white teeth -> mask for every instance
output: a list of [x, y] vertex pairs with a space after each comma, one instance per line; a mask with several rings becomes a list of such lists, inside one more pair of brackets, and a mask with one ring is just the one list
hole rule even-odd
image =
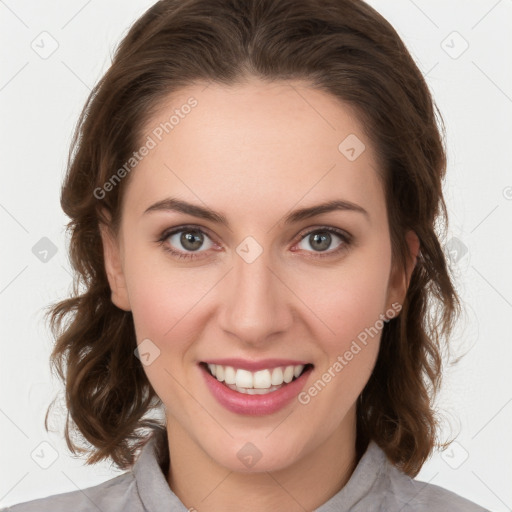
[[243, 369], [238, 369], [236, 372], [236, 379], [235, 383], [237, 387], [252, 388], [253, 386], [253, 376], [251, 372]]
[[265, 389], [270, 387], [271, 381], [271, 375], [270, 370], [266, 369], [258, 371], [253, 374], [253, 388], [258, 389]]
[[243, 369], [236, 369], [230, 366], [225, 366], [214, 364], [208, 364], [211, 374], [216, 377], [219, 382], [224, 382], [232, 389], [250, 394], [263, 394], [279, 388], [285, 383], [289, 383], [295, 378], [299, 377], [304, 368], [304, 365], [292, 365], [284, 367], [278, 367], [271, 369], [265, 369], [253, 372]]
[[298, 365], [294, 367], [294, 377], [297, 378], [301, 373], [304, 367], [304, 365]]
[[224, 379], [226, 384], [233, 384], [233, 386], [236, 382], [236, 373], [233, 367], [228, 366], [224, 368]]
[[287, 366], [284, 373], [283, 378], [285, 383], [287, 383], [291, 382], [294, 376], [294, 367], [292, 366]]
[[284, 385], [278, 386], [273, 386], [267, 389], [262, 389], [248, 388], [238, 387], [234, 385], [228, 385], [229, 388], [233, 390], [241, 393], [253, 395], [256, 394], [267, 394], [281, 388]]
[[278, 385], [282, 384], [284, 380], [283, 377], [283, 372], [282, 368], [278, 367], [272, 371], [271, 384], [274, 385]]
[[216, 367], [216, 373], [215, 375], [218, 381], [222, 382], [224, 381], [224, 367], [223, 367], [220, 365], [215, 365]]

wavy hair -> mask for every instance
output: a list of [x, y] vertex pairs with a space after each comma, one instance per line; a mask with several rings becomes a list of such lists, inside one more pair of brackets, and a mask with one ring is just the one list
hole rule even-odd
[[[67, 412], [65, 435], [69, 450], [88, 454], [87, 465], [110, 457], [120, 469], [129, 468], [148, 438], [166, 427], [148, 414], [162, 405], [134, 352], [137, 346], [132, 313], [118, 309], [112, 302], [103, 257], [100, 222], [118, 234], [123, 193], [131, 177], [127, 176], [101, 198], [97, 192], [141, 145], [141, 129], [171, 92], [201, 81], [232, 85], [252, 76], [266, 81], [302, 79], [318, 90], [328, 93], [354, 108], [379, 159], [379, 175], [384, 185], [394, 263], [404, 268], [409, 253], [404, 234], [412, 228], [420, 240], [420, 250], [400, 315], [384, 325], [376, 366], [357, 402], [357, 451], [360, 457], [372, 438], [397, 468], [414, 478], [438, 442], [439, 422], [432, 402], [440, 386], [443, 363], [441, 342], [451, 334], [460, 304], [440, 242], [448, 222], [442, 187], [446, 166], [443, 122], [422, 74], [395, 30], [380, 14], [361, 0], [161, 0], [148, 9], [132, 26], [115, 51], [110, 68], [91, 91], [76, 126], [61, 192], [61, 207], [70, 220], [68, 224], [70, 261], [74, 272], [72, 296], [50, 306], [47, 313], [56, 342], [51, 355], [51, 365], [64, 383]], [[84, 449], [72, 434], [89, 443]]]

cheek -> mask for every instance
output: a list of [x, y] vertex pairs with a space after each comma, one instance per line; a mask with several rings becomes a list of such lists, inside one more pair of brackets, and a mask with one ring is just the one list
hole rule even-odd
[[379, 319], [379, 315], [385, 311], [387, 277], [369, 270], [348, 276], [340, 286], [338, 290], [331, 290], [331, 304], [337, 304], [336, 309], [331, 305], [329, 311], [332, 316], [333, 330], [344, 333], [350, 337], [355, 337], [364, 329], [373, 325]]
[[132, 311], [137, 339], [139, 343], [144, 339], [149, 338], [157, 345], [167, 365], [171, 363], [174, 367], [183, 357], [177, 355], [186, 351], [189, 345], [197, 336], [201, 327], [201, 322], [198, 317], [205, 297], [215, 284], [218, 277], [206, 269], [196, 268], [177, 267], [165, 260], [165, 256], [156, 252], [148, 253], [146, 258], [139, 256], [134, 250], [125, 261], [126, 284]]
[[385, 313], [387, 284], [389, 268], [385, 261], [375, 262], [371, 267], [368, 260], [361, 258], [357, 265], [347, 266], [337, 274], [337, 278], [326, 280], [323, 287], [316, 288], [316, 293], [309, 296], [313, 304], [312, 308], [321, 313], [321, 324], [315, 334], [317, 347], [321, 349], [325, 356], [318, 365], [316, 378], [300, 397], [306, 406], [305, 411], [318, 417], [325, 418], [323, 426], [327, 431], [336, 428], [353, 405], [369, 379], [378, 355], [382, 330], [384, 324], [380, 315]]
[[157, 246], [153, 246], [140, 235], [140, 239], [133, 233], [128, 233], [125, 240], [125, 258], [123, 267], [127, 291], [133, 316], [138, 341], [147, 338], [158, 340], [162, 340], [167, 332], [171, 329], [186, 312], [187, 306], [190, 301], [189, 296], [193, 295], [193, 287], [184, 285], [184, 272], [179, 269], [172, 269], [171, 264], [166, 262], [164, 250]]
[[306, 280], [302, 277], [300, 296], [305, 298], [305, 302], [322, 322], [324, 335], [320, 337], [329, 343], [330, 351], [340, 349], [367, 328], [374, 326], [386, 309], [386, 305], [390, 267], [390, 257], [387, 258], [385, 239], [382, 245], [372, 247], [354, 254], [340, 263], [338, 268], [310, 273], [310, 277]]
[[189, 365], [187, 359], [193, 340], [199, 337], [200, 322], [195, 321], [198, 309], [193, 307], [200, 302], [201, 298], [207, 291], [207, 287], [191, 285], [190, 279], [185, 279], [186, 272], [175, 270], [170, 276], [168, 270], [165, 276], [161, 269], [153, 267], [149, 270], [134, 269], [127, 284], [129, 293], [137, 342], [140, 343], [147, 339], [151, 340], [151, 344], [146, 343], [150, 353], [156, 355], [150, 364], [144, 365], [144, 370], [153, 388], [165, 405], [172, 404], [172, 408], [183, 409], [187, 401], [187, 396], [178, 384], [185, 379], [184, 369]]
[[167, 284], [165, 280], [160, 280], [156, 272], [148, 272], [140, 268], [135, 268], [129, 273], [130, 277], [127, 284], [138, 342], [143, 338], [147, 338], [158, 340], [171, 328], [174, 322], [170, 312], [177, 311], [180, 307], [180, 302], [176, 298], [176, 293], [171, 292], [172, 287]]

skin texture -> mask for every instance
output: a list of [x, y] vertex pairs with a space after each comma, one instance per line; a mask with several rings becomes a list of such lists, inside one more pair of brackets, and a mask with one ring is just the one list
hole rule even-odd
[[[258, 417], [235, 414], [223, 408], [208, 391], [197, 363], [215, 358], [238, 357], [247, 359], [280, 358], [309, 361], [315, 366], [304, 389], [312, 385], [347, 349], [360, 332], [373, 325], [395, 303], [403, 303], [420, 244], [414, 232], [407, 235], [411, 256], [406, 274], [392, 268], [390, 238], [383, 187], [377, 175], [375, 154], [352, 110], [334, 97], [298, 82], [265, 83], [255, 79], [241, 85], [196, 84], [171, 95], [145, 127], [145, 136], [194, 96], [198, 103], [133, 170], [124, 196], [119, 239], [114, 239], [102, 228], [106, 266], [114, 303], [123, 310], [132, 310], [138, 343], [149, 337], [161, 353], [145, 370], [150, 382], [165, 405], [171, 462], [168, 480], [171, 488], [186, 506], [201, 511], [311, 510], [320, 506], [344, 486], [356, 466], [356, 401], [369, 378], [378, 354], [380, 331], [306, 406], [295, 400], [277, 413]], [[169, 195], [225, 214], [230, 227], [169, 210], [144, 214], [145, 209]], [[364, 207], [369, 217], [353, 211], [333, 211], [286, 226], [282, 220], [290, 211], [335, 199], [343, 199]], [[179, 252], [196, 255], [196, 259], [184, 260], [171, 256], [157, 240], [167, 229], [192, 224], [206, 233], [198, 252], [180, 242], [180, 232], [164, 242]], [[328, 227], [338, 228], [353, 236], [350, 245], [334, 234], [321, 250], [315, 250], [313, 235]], [[337, 147], [350, 134], [355, 134], [367, 148], [352, 162]], [[253, 237], [264, 251], [250, 264], [235, 251], [247, 236]], [[263, 456], [252, 468], [244, 467], [236, 454], [247, 442], [253, 443]]]

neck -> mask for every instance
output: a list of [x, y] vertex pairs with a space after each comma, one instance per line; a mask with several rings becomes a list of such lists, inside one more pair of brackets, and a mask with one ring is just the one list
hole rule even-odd
[[249, 512], [265, 510], [287, 510], [287, 512], [299, 512], [316, 509], [341, 490], [348, 481], [359, 461], [356, 451], [356, 422], [355, 407], [353, 407], [332, 435], [306, 455], [284, 468], [274, 471], [252, 472], [235, 472], [217, 463], [196, 443], [178, 423], [169, 418], [167, 424], [170, 462], [167, 480], [171, 489], [187, 508], [200, 512], [224, 512], [228, 510], [237, 510], [237, 512]]

